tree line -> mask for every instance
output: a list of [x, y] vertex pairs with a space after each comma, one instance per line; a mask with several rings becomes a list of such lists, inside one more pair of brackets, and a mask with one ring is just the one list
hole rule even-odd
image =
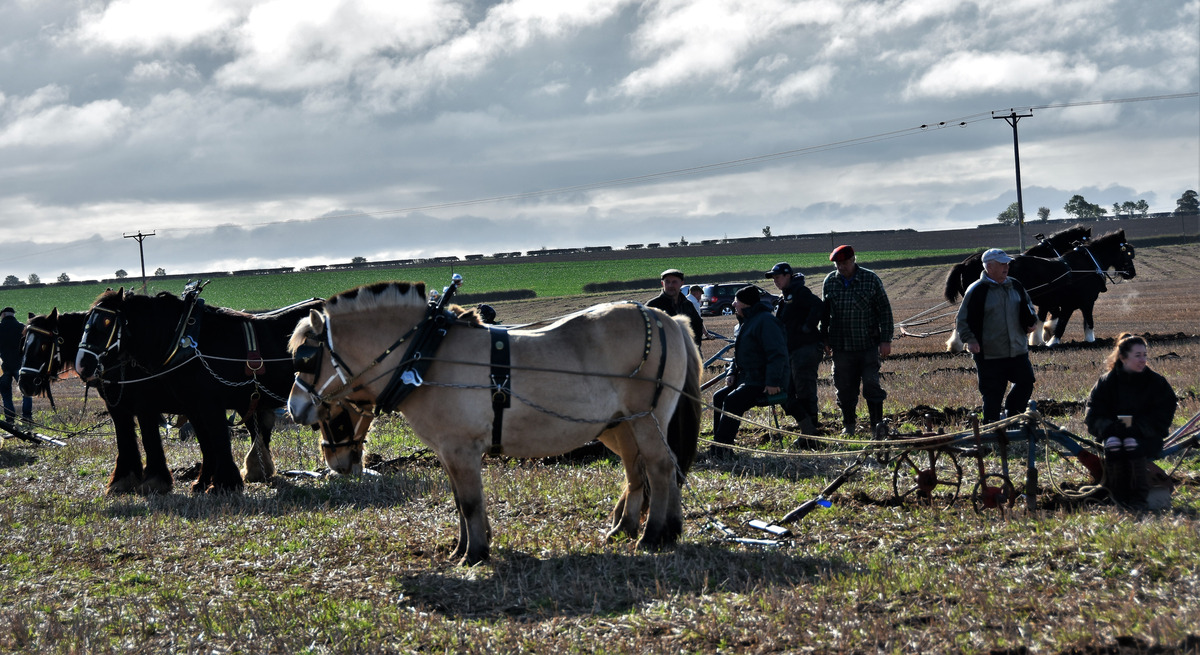
[[[1062, 207], [1065, 213], [1077, 219], [1094, 219], [1108, 215], [1108, 209], [1096, 204], [1088, 202], [1082, 195], [1076, 194]], [[1149, 205], [1143, 198], [1136, 201], [1126, 201], [1122, 203], [1113, 203], [1112, 212], [1115, 217], [1123, 217], [1146, 216], [1149, 210]], [[1200, 198], [1195, 190], [1186, 190], [1177, 201], [1177, 206], [1173, 214], [1179, 216], [1200, 214]], [[1018, 220], [1018, 204], [1014, 202], [1007, 208], [998, 214], [997, 220], [1006, 225], [1015, 225]], [[1040, 207], [1037, 212], [1040, 221], [1045, 222], [1049, 220], [1051, 210], [1047, 207]]]

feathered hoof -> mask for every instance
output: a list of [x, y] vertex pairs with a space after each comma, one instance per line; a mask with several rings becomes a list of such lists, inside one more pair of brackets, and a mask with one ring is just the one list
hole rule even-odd
[[276, 468], [272, 457], [269, 452], [264, 456], [257, 456], [253, 450], [246, 457], [244, 461], [244, 466], [241, 472], [245, 482], [258, 483], [264, 483], [269, 481], [276, 473]]
[[169, 476], [165, 478], [158, 476], [152, 476], [143, 481], [138, 487], [137, 492], [144, 495], [165, 495], [171, 493], [173, 486], [173, 481]]
[[136, 492], [141, 482], [137, 475], [130, 473], [118, 479], [112, 479], [107, 486], [105, 493], [107, 495], [131, 494]]

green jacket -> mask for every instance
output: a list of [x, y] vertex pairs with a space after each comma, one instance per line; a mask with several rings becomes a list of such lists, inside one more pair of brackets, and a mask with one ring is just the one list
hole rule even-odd
[[826, 344], [836, 351], [860, 351], [877, 347], [882, 342], [891, 342], [894, 330], [893, 317], [889, 299], [878, 276], [871, 270], [858, 266], [854, 275], [847, 284], [836, 270], [828, 274], [823, 283], [823, 317], [820, 328]]

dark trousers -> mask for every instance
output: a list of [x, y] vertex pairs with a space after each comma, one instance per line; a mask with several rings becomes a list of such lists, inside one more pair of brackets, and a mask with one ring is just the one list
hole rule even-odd
[[[1010, 358], [992, 359], [984, 359], [980, 354], [973, 355], [977, 370], [978, 387], [983, 400], [983, 423], [999, 421], [1002, 405], [1010, 416], [1024, 412], [1032, 395], [1035, 377], [1028, 354]], [[1007, 399], [1003, 396], [1008, 389]], [[1007, 388], [1012, 383], [1011, 391]]]
[[[0, 374], [0, 398], [2, 398], [3, 408], [5, 419], [11, 423], [15, 420], [16, 414], [13, 398], [13, 376], [8, 373]], [[31, 420], [32, 412], [33, 398], [22, 395], [22, 419]]]
[[833, 360], [833, 375], [838, 403], [844, 415], [853, 416], [857, 407], [860, 384], [863, 398], [869, 403], [877, 403], [881, 405], [888, 395], [880, 383], [880, 361], [878, 348], [869, 348], [865, 350], [853, 351], [834, 351], [832, 356]]
[[733, 444], [740, 424], [738, 418], [764, 398], [765, 390], [763, 386], [743, 384], [733, 388], [726, 387], [714, 393], [713, 400], [713, 406], [719, 410], [716, 414], [714, 420], [714, 441], [723, 444]]
[[811, 418], [815, 425], [817, 421], [819, 409], [817, 383], [819, 366], [823, 356], [823, 346], [819, 343], [799, 347], [792, 351], [789, 356], [792, 383], [787, 412], [799, 422], [806, 417]]

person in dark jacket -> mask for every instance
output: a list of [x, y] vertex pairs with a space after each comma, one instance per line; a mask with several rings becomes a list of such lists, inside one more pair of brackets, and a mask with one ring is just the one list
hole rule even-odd
[[1085, 420], [1089, 433], [1104, 442], [1106, 484], [1114, 500], [1137, 507], [1144, 506], [1149, 488], [1147, 462], [1160, 456], [1177, 407], [1177, 398], [1169, 382], [1147, 366], [1147, 344], [1144, 338], [1125, 333], [1119, 336], [1115, 347], [1106, 360], [1109, 370], [1101, 376], [1090, 392], [1086, 405]]
[[734, 371], [737, 387], [728, 386], [714, 394], [713, 404], [718, 410], [714, 427], [714, 441], [720, 444], [733, 445], [740, 423], [740, 417], [749, 409], [763, 402], [768, 398], [786, 392], [788, 387], [787, 344], [783, 326], [773, 314], [771, 304], [761, 299], [761, 291], [755, 286], [746, 286], [736, 293], [733, 308], [742, 321], [735, 340]]
[[659, 295], [647, 302], [646, 305], [665, 311], [669, 316], [684, 315], [689, 318], [695, 343], [699, 347], [707, 332], [696, 308], [681, 291], [684, 280], [684, 274], [676, 269], [669, 269], [662, 272], [660, 276], [662, 291]]
[[817, 383], [819, 366], [823, 356], [823, 346], [819, 329], [823, 308], [822, 300], [805, 286], [803, 273], [796, 271], [786, 262], [780, 262], [765, 274], [782, 293], [775, 315], [783, 325], [786, 333], [791, 385], [788, 402], [784, 409], [797, 421], [797, 431], [803, 434], [815, 434], [819, 424]]
[[956, 329], [974, 359], [977, 371], [978, 388], [982, 397], [984, 424], [1000, 420], [1002, 405], [1010, 416], [1024, 412], [1034, 390], [1035, 376], [1029, 357], [1028, 337], [1037, 323], [1035, 310], [1027, 293], [1018, 281], [1008, 276], [1009, 265], [1012, 260], [1002, 249], [986, 250], [982, 256], [984, 269], [979, 279], [970, 285], [965, 292], [956, 317]]
[[[0, 397], [2, 401], [5, 420], [11, 423], [15, 420], [16, 414], [13, 398], [12, 383], [22, 364], [22, 334], [25, 326], [15, 318], [15, 310], [11, 307], [5, 307], [0, 312], [0, 380]], [[27, 422], [31, 422], [33, 398], [23, 395], [21, 417]]]

